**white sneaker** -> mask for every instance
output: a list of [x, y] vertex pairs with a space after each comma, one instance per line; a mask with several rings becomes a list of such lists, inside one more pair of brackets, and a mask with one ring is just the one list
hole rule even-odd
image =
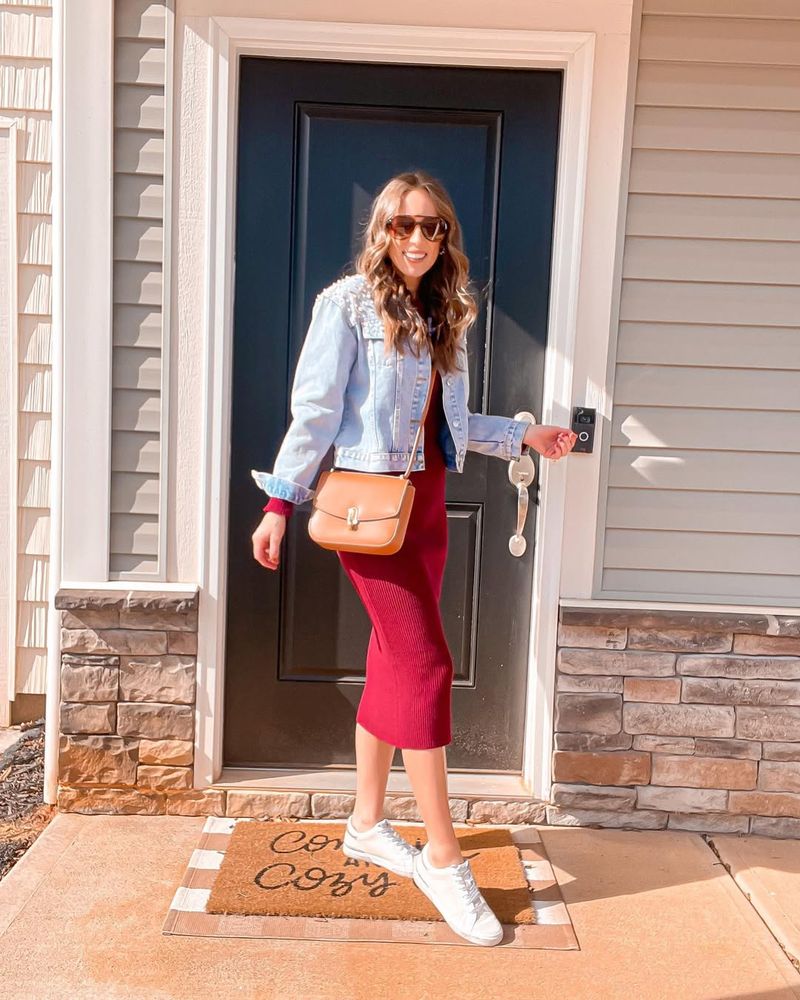
[[367, 831], [357, 831], [352, 822], [352, 816], [348, 816], [341, 850], [346, 856], [361, 860], [365, 860], [386, 868], [398, 875], [409, 877], [413, 876], [413, 860], [421, 852], [397, 833], [388, 819], [384, 818]]
[[447, 924], [454, 932], [474, 944], [489, 946], [500, 944], [504, 934], [502, 926], [482, 895], [474, 879], [469, 860], [440, 868], [432, 866], [428, 859], [428, 844], [427, 842], [414, 860], [413, 880], [415, 884], [430, 900], [439, 911]]

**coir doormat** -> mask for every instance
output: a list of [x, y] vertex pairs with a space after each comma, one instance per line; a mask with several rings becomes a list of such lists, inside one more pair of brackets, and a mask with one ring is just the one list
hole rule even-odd
[[[472, 946], [453, 932], [411, 879], [399, 877], [383, 868], [343, 856], [340, 847], [345, 822], [306, 820], [293, 823], [209, 817], [171, 904], [161, 932], [168, 934], [233, 937], [398, 941]], [[506, 929], [505, 946], [526, 948], [578, 949], [578, 944], [554, 874], [535, 826], [500, 827], [454, 824], [463, 854], [469, 858], [478, 885]], [[393, 821], [393, 825], [408, 841], [421, 847], [426, 838], [423, 825]]]
[[[399, 876], [376, 864], [347, 857], [342, 852], [343, 823], [335, 822], [319, 824], [262, 821], [236, 825], [206, 907], [207, 912], [270, 915], [422, 920], [441, 919], [438, 911], [410, 878]], [[522, 862], [508, 830], [503, 828], [461, 830], [457, 835], [463, 855], [469, 859], [477, 883], [501, 923], [533, 923], [534, 919]], [[420, 848], [425, 840], [418, 830], [398, 829], [399, 834]]]

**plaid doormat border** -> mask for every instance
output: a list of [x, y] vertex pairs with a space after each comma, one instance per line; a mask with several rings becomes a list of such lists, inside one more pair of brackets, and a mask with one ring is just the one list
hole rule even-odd
[[[198, 847], [193, 851], [181, 882], [175, 893], [162, 928], [162, 934], [176, 935], [249, 938], [274, 938], [443, 944], [476, 947], [455, 934], [443, 921], [409, 921], [361, 918], [243, 915], [206, 913], [205, 907], [236, 822], [259, 822], [248, 818], [208, 817], [202, 831]], [[501, 946], [528, 949], [579, 950], [578, 942], [551, 865], [537, 830], [532, 826], [509, 826], [509, 831], [518, 848], [530, 890], [535, 924], [504, 925], [506, 937]], [[403, 824], [394, 821], [396, 826], [420, 826], [412, 823]]]

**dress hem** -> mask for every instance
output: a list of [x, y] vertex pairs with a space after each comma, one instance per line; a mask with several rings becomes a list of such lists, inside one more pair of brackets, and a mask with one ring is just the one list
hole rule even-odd
[[405, 746], [374, 731], [372, 727], [364, 724], [365, 723], [356, 717], [356, 722], [373, 737], [398, 749], [419, 750], [436, 749], [448, 746], [452, 743], [452, 737], [445, 743], [436, 743], [432, 745], [418, 746]]

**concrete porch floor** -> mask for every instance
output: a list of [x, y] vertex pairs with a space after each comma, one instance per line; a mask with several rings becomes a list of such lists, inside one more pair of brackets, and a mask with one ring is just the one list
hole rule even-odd
[[[205, 819], [201, 818], [81, 815], [61, 813], [0, 885], [0, 999], [5, 1000], [180, 1000], [236, 997], [265, 1000], [280, 996], [290, 1000], [421, 1000], [516, 998], [723, 1000], [800, 998], [800, 976], [753, 905], [700, 835], [669, 831], [638, 832], [539, 826], [580, 942], [581, 951], [519, 951], [427, 945], [163, 937], [160, 926]], [[779, 856], [793, 879], [800, 870], [800, 842], [784, 842]], [[741, 839], [737, 864], [744, 865]], [[770, 892], [783, 880], [771, 880]]]

